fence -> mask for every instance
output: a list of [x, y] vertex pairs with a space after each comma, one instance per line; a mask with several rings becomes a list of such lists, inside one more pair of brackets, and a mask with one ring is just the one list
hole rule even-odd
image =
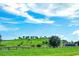
[[6, 47], [0, 47], [0, 50], [5, 50], [8, 49], [6, 50], [15, 49], [28, 49], [32, 47], [26, 46], [8, 46]]

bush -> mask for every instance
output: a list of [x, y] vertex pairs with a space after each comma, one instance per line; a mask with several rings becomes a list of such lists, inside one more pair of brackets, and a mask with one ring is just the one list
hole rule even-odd
[[41, 42], [44, 44], [48, 44], [48, 42], [46, 41]]
[[43, 46], [39, 44], [35, 46], [39, 47]]
[[19, 46], [23, 45], [23, 42], [21, 42], [21, 43], [16, 46]]
[[35, 47], [35, 45], [31, 45], [31, 47]]

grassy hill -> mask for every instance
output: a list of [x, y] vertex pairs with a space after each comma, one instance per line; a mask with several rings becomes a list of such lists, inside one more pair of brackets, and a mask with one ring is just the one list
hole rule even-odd
[[[47, 42], [47, 39], [41, 38], [37, 39], [22, 39], [10, 40], [3, 40], [1, 43], [2, 45], [7, 46], [18, 46], [19, 45], [24, 46], [28, 46], [40, 44], [43, 45], [43, 42]], [[45, 45], [45, 44], [44, 43], [44, 45]]]

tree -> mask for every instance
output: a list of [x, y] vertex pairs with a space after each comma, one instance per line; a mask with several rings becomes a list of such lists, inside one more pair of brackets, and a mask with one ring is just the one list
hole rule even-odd
[[29, 39], [29, 35], [28, 37], [27, 35], [25, 39]]
[[25, 36], [23, 36], [23, 39], [25, 39]]
[[62, 45], [65, 46], [65, 44], [69, 43], [68, 42], [67, 40], [60, 40], [62, 41]]
[[38, 39], [38, 36], [35, 36], [35, 39]]
[[75, 45], [76, 43], [78, 47], [79, 45], [79, 41], [75, 42]]
[[43, 37], [46, 39], [49, 37], [45, 36]]
[[0, 44], [1, 46], [2, 37], [0, 34]]
[[34, 36], [30, 36], [30, 39], [34, 39]]
[[18, 37], [18, 39], [23, 39], [20, 37]]
[[49, 45], [55, 48], [56, 47], [60, 46], [60, 38], [57, 36], [51, 36], [49, 39]]
[[68, 41], [66, 40], [62, 40], [63, 44], [68, 43]]

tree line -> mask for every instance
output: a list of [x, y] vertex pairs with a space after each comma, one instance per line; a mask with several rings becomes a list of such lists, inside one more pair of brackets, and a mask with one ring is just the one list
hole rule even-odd
[[[36, 39], [43, 38], [41, 39], [45, 38], [43, 39], [48, 39], [48, 42], [44, 42], [42, 43], [49, 44], [49, 47], [57, 48], [58, 47], [63, 47], [64, 45], [67, 46], [65, 45], [70, 46], [77, 46], [75, 45], [79, 46], [79, 41], [73, 42], [74, 41], [69, 42], [66, 40], [60, 40], [62, 39], [58, 36], [53, 36], [49, 37], [43, 36], [44, 37], [32, 36], [24, 36], [22, 37], [18, 37], [18, 39]], [[0, 34], [0, 46], [2, 41], [2, 36]], [[39, 44], [38, 46], [40, 46]], [[21, 42], [21, 44], [22, 44], [22, 43]]]
[[43, 36], [38, 37], [40, 36], [21, 36], [23, 37], [18, 37], [18, 39], [36, 39], [43, 38], [47, 38], [49, 37]]

